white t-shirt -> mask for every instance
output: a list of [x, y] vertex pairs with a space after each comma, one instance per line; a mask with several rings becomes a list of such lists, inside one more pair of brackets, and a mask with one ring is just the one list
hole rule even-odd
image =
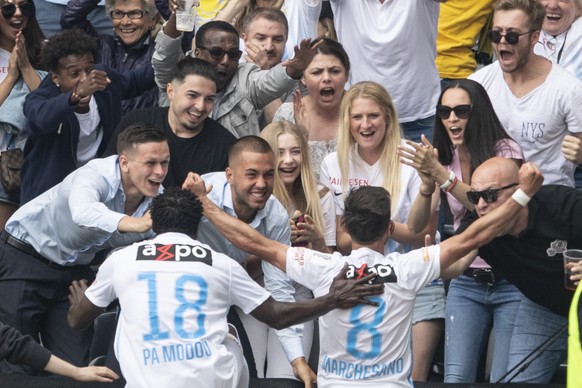
[[[337, 152], [332, 153], [325, 157], [322, 165], [321, 178], [322, 184], [327, 185], [334, 196], [335, 202], [336, 215], [341, 216], [344, 212], [344, 202], [351, 189], [362, 186], [383, 186], [383, 176], [379, 160], [373, 165], [369, 165], [360, 158], [355, 147], [350, 154], [347, 190], [344, 193], [344, 187], [342, 186], [341, 177]], [[397, 210], [390, 216], [393, 221], [403, 223], [407, 223], [407, 218], [415, 198], [419, 191], [421, 182], [420, 178], [414, 168], [400, 163], [400, 193], [397, 199], [393, 198], [392, 201], [396, 200], [396, 204], [392, 208]], [[410, 247], [402, 245], [391, 239], [386, 246], [387, 251], [393, 252], [394, 251], [404, 252], [410, 250]]]
[[351, 85], [361, 81], [374, 81], [384, 86], [394, 101], [400, 122], [409, 122], [434, 115], [440, 89], [440, 78], [435, 64], [437, 27], [439, 15], [439, 3], [432, 0], [388, 0], [381, 4], [379, 0], [330, 0], [339, 41], [342, 43], [351, 61], [351, 79], [347, 82]]
[[555, 37], [543, 31], [541, 32], [538, 44], [534, 48], [534, 52], [539, 55], [549, 59], [554, 63], [558, 64], [577, 78], [582, 80], [582, 18], [578, 18], [571, 26], [569, 30]]
[[224, 347], [223, 342], [228, 330], [226, 316], [231, 305], [238, 305], [245, 313], [249, 313], [269, 298], [269, 293], [255, 283], [238, 263], [224, 255], [211, 250], [208, 246], [179, 233], [165, 233], [152, 240], [135, 244], [112, 253], [100, 268], [95, 281], [86, 292], [87, 298], [96, 306], [105, 307], [117, 297], [121, 303], [121, 313], [115, 339], [115, 351], [128, 387], [190, 387], [197, 384], [212, 387], [235, 387], [239, 377], [235, 372], [233, 355]]
[[[393, 253], [386, 256], [367, 248], [361, 248], [353, 251], [351, 255], [346, 257], [337, 252], [332, 255], [328, 255], [302, 248], [292, 248], [288, 249], [286, 269], [288, 276], [311, 289], [316, 297], [326, 295], [333, 280], [347, 261], [351, 265], [347, 275], [367, 264], [367, 268], [375, 268], [382, 276], [381, 280], [385, 282], [384, 294], [373, 298], [379, 303], [378, 307], [360, 305], [348, 310], [336, 309], [319, 318], [320, 328], [320, 349], [318, 375], [318, 387], [344, 387], [348, 385], [356, 387], [372, 386], [377, 387], [412, 387], [411, 373], [412, 367], [411, 342], [411, 322], [412, 312], [417, 292], [427, 284], [440, 276], [440, 247], [436, 245], [430, 247], [412, 251], [406, 254]], [[423, 249], [428, 255], [428, 260], [423, 260]]]
[[10, 54], [11, 53], [1, 48], [0, 49], [0, 82], [1, 82], [5, 79], [8, 74], [8, 69]]
[[97, 153], [103, 137], [103, 132], [100, 128], [100, 118], [97, 105], [93, 96], [91, 98], [89, 104], [89, 112], [85, 113], [75, 113], [80, 127], [79, 138], [77, 146], [77, 156], [78, 166], [83, 165], [94, 158]]
[[553, 65], [544, 83], [522, 97], [517, 97], [512, 93], [503, 77], [503, 73], [497, 61], [473, 74], [469, 78], [481, 83], [487, 91], [496, 112], [503, 126], [511, 137], [519, 144], [522, 149], [526, 162], [535, 162], [544, 176], [544, 184], [558, 184], [574, 187], [573, 173], [575, 167], [573, 163], [565, 159], [561, 151], [561, 145], [564, 137], [568, 132], [577, 133], [582, 132], [582, 81], [578, 80], [559, 66]]
[[289, 59], [294, 56], [294, 47], [299, 44], [301, 40], [309, 38], [313, 39], [317, 38], [317, 31], [319, 16], [321, 12], [322, 4], [322, 0], [285, 0], [282, 10], [285, 14], [287, 18], [289, 26], [289, 32], [284, 55], [283, 60]]

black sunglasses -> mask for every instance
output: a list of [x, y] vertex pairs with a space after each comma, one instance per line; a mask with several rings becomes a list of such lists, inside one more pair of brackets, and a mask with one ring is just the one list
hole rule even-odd
[[234, 49], [226, 51], [219, 47], [213, 47], [209, 48], [205, 47], [198, 47], [198, 49], [204, 50], [208, 50], [209, 53], [212, 58], [216, 60], [219, 60], [223, 58], [225, 54], [227, 54], [231, 60], [239, 60], [242, 55], [242, 51], [238, 49]]
[[499, 192], [518, 185], [518, 183], [513, 183], [506, 186], [499, 188], [495, 189], [491, 189], [480, 191], [468, 191], [466, 194], [468, 199], [470, 203], [476, 205], [481, 197], [488, 203], [493, 203], [497, 201], [497, 197]]
[[437, 105], [437, 113], [442, 120], [448, 119], [451, 113], [454, 112], [458, 119], [465, 119], [469, 117], [473, 105], [465, 104], [462, 105], [458, 105], [454, 107], [450, 107], [445, 105]]
[[112, 19], [119, 20], [123, 19], [126, 15], [129, 19], [140, 19], [144, 16], [145, 12], [142, 10], [132, 10], [128, 12], [124, 12], [119, 10], [114, 10], [110, 12], [110, 16]]
[[1, 6], [1, 12], [4, 19], [9, 19], [13, 17], [16, 11], [16, 8], [20, 9], [21, 14], [27, 17], [31, 17], [35, 15], [35, 7], [34, 2], [26, 1], [19, 4], [7, 3]]
[[506, 42], [511, 45], [514, 45], [518, 43], [520, 37], [530, 33], [534, 30], [520, 33], [514, 31], [510, 31], [502, 35], [498, 30], [491, 30], [487, 33], [492, 42], [497, 44], [500, 43], [502, 37], [505, 37]]

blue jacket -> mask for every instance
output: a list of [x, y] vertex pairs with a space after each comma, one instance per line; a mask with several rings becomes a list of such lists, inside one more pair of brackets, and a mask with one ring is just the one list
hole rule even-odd
[[[79, 140], [80, 126], [74, 112], [74, 106], [69, 105], [70, 92], [62, 93], [52, 81], [51, 77], [46, 77], [37, 89], [27, 96], [24, 103], [24, 113], [28, 120], [27, 126], [28, 136], [24, 150], [24, 161], [21, 172], [21, 192], [20, 203], [24, 204], [60, 182], [70, 173], [78, 167], [77, 158], [77, 145]], [[105, 90], [93, 94], [99, 113], [103, 135], [97, 155], [101, 156], [122, 117], [121, 101], [125, 98], [136, 96], [151, 88], [154, 84], [153, 67], [143, 66], [133, 71], [121, 73], [107, 67], [98, 65], [97, 69], [106, 71], [111, 82]]]
[[[70, 0], [61, 17], [61, 27], [63, 30], [77, 28], [98, 39], [99, 45], [98, 57], [94, 61], [121, 72], [134, 69], [141, 66], [151, 66], [151, 59], [155, 46], [153, 37], [148, 33], [139, 41], [131, 46], [127, 46], [115, 35], [103, 34], [99, 35], [87, 18], [88, 14], [96, 8], [100, 0]], [[158, 105], [158, 90], [155, 86], [142, 94], [133, 98], [123, 101], [123, 114], [127, 113], [132, 110], [142, 108], [150, 108]]]

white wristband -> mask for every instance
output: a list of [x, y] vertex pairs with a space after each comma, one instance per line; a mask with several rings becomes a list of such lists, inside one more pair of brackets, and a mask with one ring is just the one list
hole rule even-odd
[[445, 182], [440, 185], [439, 186], [441, 190], [446, 190], [454, 181], [456, 177], [455, 173], [452, 171], [451, 170], [448, 178]]
[[531, 199], [522, 189], [518, 189], [513, 193], [512, 197], [517, 203], [523, 207], [525, 207]]

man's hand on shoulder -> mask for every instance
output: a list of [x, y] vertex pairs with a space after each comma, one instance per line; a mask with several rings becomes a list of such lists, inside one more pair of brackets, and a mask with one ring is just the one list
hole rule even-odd
[[347, 309], [351, 308], [359, 304], [365, 304], [373, 306], [377, 306], [378, 304], [365, 298], [370, 296], [381, 295], [384, 291], [384, 284], [369, 284], [376, 276], [376, 274], [372, 274], [358, 279], [346, 279], [346, 275], [348, 270], [348, 264], [346, 263], [341, 271], [334, 279], [330, 287], [328, 295], [334, 299], [336, 308]]

